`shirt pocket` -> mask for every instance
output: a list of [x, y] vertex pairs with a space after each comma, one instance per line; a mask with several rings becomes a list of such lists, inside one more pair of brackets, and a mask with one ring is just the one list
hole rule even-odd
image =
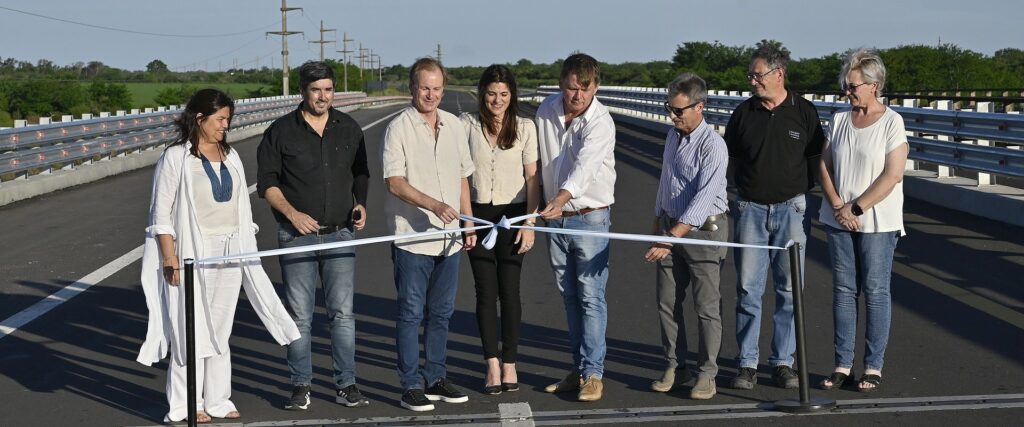
[[282, 162], [285, 168], [295, 171], [309, 171], [315, 169], [318, 165], [318, 158], [311, 148], [300, 142], [290, 142], [283, 145], [282, 152]]

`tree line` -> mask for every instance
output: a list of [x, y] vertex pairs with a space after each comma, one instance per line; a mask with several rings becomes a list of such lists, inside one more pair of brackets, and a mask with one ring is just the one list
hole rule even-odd
[[[12, 58], [0, 58], [0, 126], [10, 126], [14, 119], [34, 119], [40, 117], [122, 110], [156, 105], [144, 105], [133, 99], [125, 83], [159, 83], [167, 85], [153, 98], [157, 105], [180, 104], [197, 88], [224, 83], [256, 83], [262, 85], [245, 93], [246, 98], [280, 94], [281, 70], [266, 67], [217, 71], [173, 71], [160, 59], [151, 60], [144, 70], [125, 70], [108, 66], [98, 61], [82, 62], [61, 66], [44, 59], [33, 63]], [[935, 46], [907, 45], [879, 50], [888, 70], [887, 92], [897, 92], [970, 88], [1024, 88], [1024, 49], [1006, 48], [987, 55], [946, 43]], [[710, 89], [731, 90], [750, 90], [746, 75], [751, 53], [761, 45], [771, 44], [788, 51], [779, 41], [763, 40], [752, 46], [731, 46], [718, 42], [691, 41], [680, 43], [670, 60], [602, 64], [602, 85], [662, 87], [683, 71], [695, 72], [705, 79]], [[838, 52], [818, 57], [793, 59], [789, 65], [788, 86], [800, 91], [838, 91], [838, 78], [843, 54]], [[562, 60], [544, 64], [521, 59], [510, 64], [522, 88], [556, 84]], [[485, 66], [449, 67], [450, 85], [475, 86]], [[384, 68], [382, 77], [388, 85], [403, 91], [407, 90], [408, 67], [398, 65]], [[365, 69], [361, 75], [357, 65], [348, 64], [349, 90], [364, 90], [369, 82], [377, 80], [378, 74]], [[343, 87], [344, 63], [326, 60], [335, 70], [340, 91]], [[290, 70], [290, 93], [298, 93], [297, 67]]]

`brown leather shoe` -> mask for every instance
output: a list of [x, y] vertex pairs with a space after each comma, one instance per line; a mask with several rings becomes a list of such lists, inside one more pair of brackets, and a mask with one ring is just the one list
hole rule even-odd
[[558, 393], [576, 391], [580, 389], [582, 382], [580, 373], [575, 368], [568, 373], [566, 377], [557, 383], [552, 384], [545, 387], [544, 391], [548, 393]]
[[603, 386], [602, 379], [597, 377], [596, 375], [592, 375], [581, 383], [578, 400], [584, 402], [590, 402], [599, 400], [602, 398], [603, 390]]

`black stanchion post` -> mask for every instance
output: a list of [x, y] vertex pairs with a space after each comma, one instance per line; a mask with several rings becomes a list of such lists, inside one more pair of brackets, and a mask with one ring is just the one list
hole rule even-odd
[[[188, 257], [184, 262], [185, 310], [186, 350], [187, 396], [187, 407], [188, 413], [187, 418], [189, 427], [197, 427], [196, 386], [195, 333], [194, 290], [194, 259]], [[175, 363], [172, 359], [171, 363]]]
[[788, 248], [791, 272], [791, 285], [794, 301], [794, 315], [796, 339], [796, 359], [799, 382], [799, 400], [786, 399], [775, 402], [775, 408], [780, 411], [794, 413], [813, 413], [834, 408], [836, 404], [835, 400], [820, 398], [810, 398], [809, 385], [806, 357], [805, 334], [803, 316], [803, 297], [802, 293], [804, 284], [800, 254], [801, 246], [798, 242]]

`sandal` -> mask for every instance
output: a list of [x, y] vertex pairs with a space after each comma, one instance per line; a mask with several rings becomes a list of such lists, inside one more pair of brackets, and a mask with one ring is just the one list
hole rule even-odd
[[[876, 391], [880, 388], [881, 382], [881, 376], [874, 374], [864, 374], [861, 378], [858, 384], [858, 389], [860, 392], [869, 393]], [[874, 386], [872, 387], [863, 387], [864, 383], [869, 384]]]
[[842, 388], [853, 376], [852, 370], [851, 373], [847, 374], [840, 372], [833, 372], [830, 377], [826, 379], [821, 381], [820, 386], [823, 390], [833, 390]]
[[204, 424], [211, 423], [212, 421], [212, 417], [203, 411], [197, 411], [196, 416], [196, 423], [199, 424]]
[[240, 412], [236, 410], [237, 411], [232, 411], [226, 414], [223, 418], [226, 419], [237, 419], [241, 418], [241, 416]]

